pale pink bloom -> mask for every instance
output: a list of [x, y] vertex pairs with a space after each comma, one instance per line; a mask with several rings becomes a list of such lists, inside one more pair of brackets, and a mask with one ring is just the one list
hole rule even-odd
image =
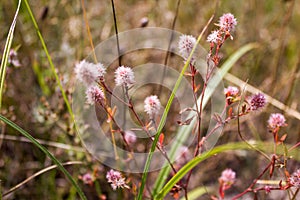
[[236, 173], [231, 169], [227, 169], [223, 171], [220, 178], [219, 177], [219, 181], [222, 185], [226, 186], [230, 186], [235, 182], [236, 178]]
[[234, 97], [238, 96], [239, 92], [239, 89], [236, 87], [232, 86], [228, 86], [228, 87], [224, 89], [224, 92], [226, 96]]
[[293, 173], [289, 179], [289, 183], [293, 186], [299, 188], [300, 188], [300, 169], [299, 169]]
[[137, 139], [137, 138], [134, 132], [129, 130], [127, 130], [126, 132], [125, 130], [124, 138], [129, 145], [131, 145], [135, 143]]
[[112, 170], [111, 168], [111, 170], [107, 172], [106, 176], [107, 182], [111, 184], [111, 188], [112, 186], [113, 190], [116, 190], [118, 188], [128, 188], [130, 187], [126, 184], [125, 179], [126, 178], [123, 178], [121, 173], [118, 171]]
[[208, 42], [217, 44], [218, 42], [222, 41], [222, 38], [220, 32], [218, 30], [214, 30], [214, 32], [213, 30], [209, 36], [208, 34], [207, 41]]
[[115, 82], [117, 86], [122, 86], [120, 85], [128, 86], [134, 83], [134, 74], [131, 68], [130, 67], [120, 66], [120, 68], [119, 66], [115, 72]]
[[80, 61], [82, 62], [76, 64], [75, 69], [76, 78], [87, 86], [89, 86], [95, 83], [99, 78], [103, 78], [106, 71], [105, 67], [100, 63], [94, 64], [95, 63], [90, 63], [84, 60]]
[[234, 19], [234, 15], [230, 13], [225, 13], [227, 14], [224, 14], [220, 17], [219, 22], [217, 25], [219, 26], [222, 31], [226, 31], [230, 32], [234, 30], [236, 25], [237, 25], [237, 21], [235, 17]]
[[[196, 44], [196, 38], [190, 35], [181, 35], [179, 39], [178, 47], [179, 49], [179, 54], [186, 60], [187, 60], [192, 51], [192, 50]], [[191, 61], [195, 60], [195, 58], [193, 54]]]
[[265, 94], [259, 93], [257, 94], [256, 94], [251, 97], [250, 106], [251, 106], [251, 110], [260, 110], [258, 109], [263, 108], [266, 104], [266, 99], [264, 95]]
[[87, 174], [84, 174], [81, 178], [84, 184], [92, 185], [93, 183], [93, 178], [91, 174], [89, 173], [85, 173]]
[[152, 96], [148, 96], [144, 101], [144, 108], [145, 112], [149, 115], [150, 118], [154, 118], [154, 116], [158, 114], [160, 110], [161, 104], [157, 96], [155, 95], [150, 95]]
[[11, 49], [9, 55], [8, 59], [8, 63], [9, 63], [16, 67], [20, 67], [21, 65], [21, 64], [18, 58], [18, 53], [13, 49]]
[[286, 126], [286, 122], [285, 124], [286, 120], [285, 118], [282, 114], [278, 113], [274, 113], [272, 114], [271, 114], [268, 120], [268, 126], [272, 129], [276, 129], [274, 128]]
[[103, 91], [98, 87], [94, 85], [95, 86], [90, 86], [86, 91], [86, 95], [87, 103], [91, 105], [95, 104], [96, 103], [103, 103], [103, 102], [105, 98]]

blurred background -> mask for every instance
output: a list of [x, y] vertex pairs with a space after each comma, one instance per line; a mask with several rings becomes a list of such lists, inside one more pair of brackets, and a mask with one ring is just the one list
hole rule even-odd
[[[220, 0], [216, 7], [216, 1], [196, 0], [181, 0], [174, 30], [197, 37], [211, 16], [215, 12], [214, 24], [223, 13], [231, 12], [237, 18], [238, 24], [233, 36], [235, 40], [227, 40], [221, 51], [223, 63], [234, 52], [247, 43], [257, 42], [260, 46], [241, 58], [230, 71], [235, 76], [269, 95], [295, 110], [300, 110], [299, 100], [300, 96], [299, 78], [300, 74], [300, 37], [300, 4], [294, 0], [250, 0], [246, 1]], [[98, 171], [98, 183], [101, 187], [101, 193], [107, 196], [107, 199], [132, 199], [132, 197], [119, 191], [114, 193], [105, 179], [106, 168], [91, 157], [83, 153], [62, 97], [24, 3], [22, 6], [18, 18], [12, 47], [17, 53], [15, 60], [7, 69], [3, 102], [1, 113], [37, 138], [42, 140], [51, 152], [63, 162], [76, 160], [84, 163], [66, 167], [75, 178], [89, 172]], [[84, 20], [84, 15], [80, 1], [57, 0], [47, 1], [29, 1], [29, 2], [63, 85], [70, 99], [73, 89], [75, 64], [89, 55], [92, 51]], [[8, 126], [1, 124], [0, 155], [0, 177], [3, 193], [41, 169], [51, 165], [51, 161], [43, 153], [30, 143], [24, 142], [24, 138]], [[235, 194], [242, 191], [253, 181], [253, 173], [264, 168], [266, 161], [255, 152], [238, 151], [216, 156], [204, 162], [196, 169], [189, 188], [206, 185], [216, 185], [221, 172], [226, 168], [233, 168], [237, 173], [237, 182], [230, 191]], [[128, 0], [124, 1], [116, 0], [115, 4], [117, 23], [119, 32], [141, 27], [159, 27], [171, 29], [176, 12], [177, 0]], [[53, 170], [35, 178], [3, 199], [77, 199], [74, 189], [59, 171]], [[264, 111], [246, 116], [241, 123], [241, 130], [247, 140], [253, 138], [261, 140], [272, 141], [272, 136], [267, 129], [267, 123], [270, 113], [279, 112], [286, 115], [288, 126], [282, 131], [288, 134], [286, 143], [293, 145], [300, 140], [300, 120], [269, 104]], [[115, 34], [111, 1], [88, 0], [84, 2], [93, 42], [96, 45]], [[2, 56], [6, 39], [17, 5], [17, 1], [0, 1], [0, 52]], [[145, 53], [122, 59], [126, 65], [134, 66], [152, 59], [159, 63], [164, 63], [164, 54], [155, 53], [148, 57]], [[223, 135], [219, 143], [225, 143], [229, 141], [239, 141], [236, 122], [232, 122], [225, 127]], [[96, 187], [81, 183], [80, 183], [89, 199], [97, 199]], [[261, 199], [286, 199], [285, 192], [277, 192], [267, 197], [261, 194]], [[291, 173], [300, 166], [299, 161], [290, 161], [287, 167]], [[209, 50], [209, 44], [203, 39], [200, 43], [205, 49]], [[205, 34], [205, 37], [215, 28], [213, 22]], [[226, 79], [225, 86], [234, 84]], [[201, 198], [209, 199], [211, 193]], [[62, 148], [57, 143], [67, 145]], [[150, 177], [155, 180], [155, 172]], [[117, 62], [112, 67], [117, 67]]]

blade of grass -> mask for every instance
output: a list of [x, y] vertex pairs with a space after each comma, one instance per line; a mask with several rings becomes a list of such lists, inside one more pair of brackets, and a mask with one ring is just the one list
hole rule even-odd
[[6, 70], [7, 65], [10, 51], [11, 47], [11, 46], [13, 39], [14, 30], [16, 25], [16, 21], [19, 11], [21, 3], [21, 0], [19, 0], [16, 12], [14, 16], [13, 21], [10, 27], [6, 42], [5, 44], [4, 51], [0, 68], [1, 73], [0, 94], [0, 110], [2, 106], [2, 98], [4, 86], [4, 82], [5, 78]]
[[157, 130], [156, 134], [146, 161], [143, 173], [141, 185], [139, 190], [137, 199], [140, 200], [142, 199], [142, 196], [147, 177], [149, 170], [152, 157], [158, 141], [158, 139], [160, 135], [164, 125], [170, 108], [173, 101], [175, 95], [180, 84], [184, 74], [191, 60], [193, 53], [194, 55], [195, 50], [201, 39], [208, 26], [211, 22], [213, 18], [213, 15], [209, 20], [205, 27], [204, 27], [197, 40], [195, 45], [192, 50], [180, 74], [177, 80], [170, 96], [163, 114], [159, 124]]
[[[251, 43], [244, 46], [239, 49], [228, 58], [224, 63], [220, 69], [218, 75], [213, 76], [211, 80], [209, 81], [207, 89], [204, 97], [203, 104], [203, 108], [205, 107], [208, 102], [209, 99], [213, 93], [217, 86], [222, 80], [223, 78], [227, 73], [239, 59], [241, 57], [246, 53], [251, 50], [258, 47], [258, 43]], [[186, 140], [194, 125], [196, 121], [194, 118], [191, 123], [187, 126], [183, 126], [179, 127], [178, 133], [176, 134], [176, 138], [174, 143], [171, 148], [169, 155], [171, 161], [175, 160], [175, 154], [178, 149]], [[156, 180], [153, 190], [153, 195], [156, 195], [157, 191], [159, 191], [162, 187], [166, 180], [170, 171], [170, 167], [166, 165], [160, 172]], [[201, 95], [198, 99], [198, 100], [197, 104], [201, 98]], [[187, 118], [193, 117], [190, 115]]]
[[[185, 175], [187, 173], [203, 161], [217, 154], [235, 150], [241, 150], [256, 151], [256, 149], [250, 148], [248, 144], [244, 142], [237, 142], [235, 143], [230, 143], [218, 146], [209, 151], [205, 152], [191, 160], [176, 173], [159, 192], [157, 196], [153, 199], [158, 200], [163, 199], [177, 182], [181, 180]], [[272, 153], [272, 149], [273, 143], [271, 142], [260, 142], [254, 143], [254, 141], [250, 142], [248, 143], [250, 143], [257, 148], [267, 153]], [[291, 156], [297, 160], [299, 160], [298, 150], [293, 150], [293, 152], [289, 152], [289, 156]], [[277, 151], [281, 154], [284, 154], [284, 147], [282, 147]], [[288, 148], [292, 145], [288, 145], [287, 148]]]
[[[196, 200], [203, 195], [212, 191], [213, 191], [213, 188], [212, 187], [208, 187], [202, 186], [203, 187], [199, 187], [193, 190], [188, 193], [188, 200]], [[179, 200], [185, 200], [185, 197], [183, 197]]]
[[53, 155], [43, 146], [33, 137], [27, 132], [23, 129], [8, 119], [1, 115], [0, 116], [0, 120], [7, 124], [20, 133], [27, 138], [53, 161], [62, 172], [64, 173], [71, 183], [75, 188], [81, 199], [86, 200], [88, 200], [87, 199], [81, 189], [71, 175], [63, 166], [59, 160]]
[[[25, 184], [30, 181], [36, 177], [49, 171], [53, 169], [59, 168], [58, 167], [57, 165], [53, 165], [48, 167], [47, 167], [37, 172], [26, 179], [13, 187], [9, 190], [7, 192], [3, 193], [3, 197], [6, 196], [11, 193], [15, 191], [21, 187]], [[84, 164], [83, 162], [79, 161], [69, 161], [71, 162], [62, 163], [63, 166], [73, 165]]]

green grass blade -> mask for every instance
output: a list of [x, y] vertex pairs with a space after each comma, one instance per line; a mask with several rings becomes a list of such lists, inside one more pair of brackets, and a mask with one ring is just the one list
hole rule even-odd
[[27, 0], [24, 0], [27, 10], [35, 28], [38, 36], [42, 45], [44, 51], [47, 57], [50, 67], [51, 70], [55, 78], [61, 92], [68, 111], [73, 121], [75, 122], [74, 115], [69, 102], [66, 94], [63, 88], [62, 84], [56, 71], [47, 47], [44, 40], [42, 35], [40, 31], [34, 16], [29, 5]]
[[176, 82], [171, 94], [169, 98], [165, 109], [159, 124], [157, 130], [155, 137], [155, 138], [152, 144], [151, 149], [147, 158], [143, 172], [142, 180], [141, 185], [139, 190], [137, 199], [140, 200], [142, 199], [142, 196], [147, 177], [150, 166], [150, 165], [154, 150], [155, 150], [157, 142], [162, 130], [164, 125], [170, 108], [176, 93], [180, 85], [182, 79], [187, 68], [196, 49], [196, 48], [200, 41], [202, 37], [204, 31], [202, 31], [197, 40], [195, 45], [192, 50], [180, 74]]
[[4, 122], [13, 128], [27, 138], [53, 161], [63, 173], [64, 173], [71, 183], [76, 189], [81, 199], [86, 200], [88, 200], [87, 199], [82, 191], [76, 182], [70, 174], [63, 166], [59, 160], [54, 156], [42, 145], [33, 137], [27, 132], [23, 129], [11, 121], [4, 117], [5, 116], [0, 115], [0, 120]]
[[5, 78], [6, 70], [7, 65], [10, 51], [12, 42], [13, 40], [14, 29], [15, 29], [17, 17], [18, 15], [21, 3], [21, 0], [19, 0], [16, 12], [14, 16], [13, 22], [12, 23], [10, 27], [6, 42], [5, 44], [4, 51], [0, 68], [1, 75], [0, 76], [1, 81], [0, 86], [0, 110], [2, 106], [2, 98], [4, 86], [4, 82]]
[[[217, 86], [222, 80], [225, 75], [233, 66], [238, 60], [241, 57], [246, 53], [251, 50], [258, 47], [258, 43], [251, 43], [244, 46], [239, 49], [229, 57], [218, 72], [218, 75], [213, 77], [212, 78], [209, 82], [208, 85], [203, 101], [203, 108], [205, 107], [207, 103]], [[189, 135], [188, 133], [190, 133], [196, 121], [194, 118], [191, 123], [187, 126], [183, 126], [179, 127], [174, 144], [172, 146], [169, 155], [171, 161], [175, 159], [175, 154], [178, 149], [186, 140]], [[153, 195], [155, 196], [160, 189], [161, 189], [165, 182], [171, 169], [168, 165], [162, 169], [161, 170], [156, 180], [153, 190]], [[192, 113], [186, 118], [188, 118], [192, 117]], [[201, 97], [200, 98], [199, 96], [197, 104], [200, 101]]]
[[[205, 194], [213, 191], [213, 188], [211, 187], [207, 187], [203, 186], [201, 187], [197, 187], [197, 188], [193, 190], [188, 193], [188, 200], [196, 200], [200, 197]], [[183, 197], [179, 200], [185, 200], [185, 197]]]

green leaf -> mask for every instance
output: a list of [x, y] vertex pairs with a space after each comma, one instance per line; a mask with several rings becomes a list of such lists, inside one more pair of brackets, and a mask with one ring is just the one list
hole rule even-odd
[[[238, 60], [241, 57], [246, 53], [251, 50], [258, 47], [258, 43], [251, 43], [244, 46], [239, 49], [229, 57], [218, 72], [218, 74], [212, 77], [208, 84], [208, 85], [203, 101], [203, 108], [205, 107], [208, 102], [208, 101], [215, 90], [217, 86], [222, 80], [225, 75], [233, 66]], [[175, 158], [175, 154], [179, 147], [181, 147], [184, 142], [186, 141], [187, 137], [189, 137], [193, 127], [197, 119], [193, 119], [189, 126], [183, 126], [179, 127], [178, 131], [176, 134], [176, 138], [171, 148], [169, 155], [170, 160], [173, 161]], [[156, 180], [153, 190], [153, 195], [155, 196], [160, 189], [161, 189], [165, 182], [171, 169], [169, 166], [165, 166], [167, 167], [162, 168]], [[199, 104], [199, 102], [201, 98], [201, 95], [198, 99], [197, 103]], [[187, 118], [191, 117], [192, 113], [187, 117]]]
[[75, 188], [81, 199], [86, 200], [88, 200], [87, 199], [81, 189], [73, 178], [69, 173], [63, 166], [59, 160], [54, 156], [42, 145], [33, 137], [27, 132], [23, 129], [11, 121], [4, 117], [5, 116], [0, 115], [0, 120], [4, 122], [13, 128], [27, 138], [36, 146], [46, 155], [55, 163], [60, 170], [64, 173], [71, 183]]
[[[208, 187], [202, 186], [203, 187], [198, 187], [195, 189], [191, 191], [189, 191], [188, 195], [188, 199], [191, 200], [196, 200], [203, 195], [212, 191], [213, 191], [213, 188], [212, 187]], [[183, 197], [179, 200], [185, 200], [185, 197]]]
[[14, 30], [16, 25], [16, 22], [20, 7], [21, 3], [21, 0], [19, 0], [16, 12], [12, 23], [10, 27], [6, 42], [5, 44], [4, 51], [0, 68], [0, 81], [1, 79], [0, 86], [0, 110], [2, 106], [2, 98], [4, 86], [4, 82], [5, 78], [6, 70], [7, 65], [10, 52], [11, 46], [13, 39]]

